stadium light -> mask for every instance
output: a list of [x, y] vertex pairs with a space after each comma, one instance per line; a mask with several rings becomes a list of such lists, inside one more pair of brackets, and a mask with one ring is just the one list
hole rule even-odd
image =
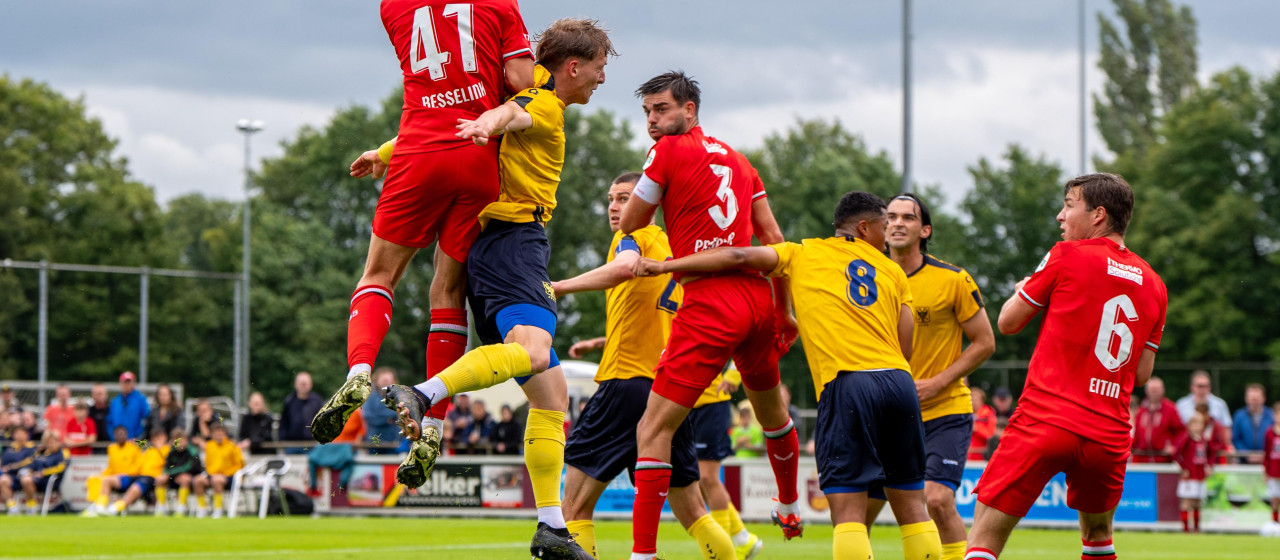
[[241, 314], [242, 326], [241, 334], [242, 340], [240, 347], [243, 355], [237, 357], [240, 374], [235, 378], [234, 399], [238, 410], [242, 405], [242, 395], [247, 388], [250, 375], [250, 299], [249, 295], [250, 279], [250, 222], [251, 176], [250, 164], [251, 160], [250, 141], [252, 134], [262, 131], [266, 124], [260, 120], [239, 119], [235, 128], [244, 135], [244, 190], [245, 194], [243, 223], [242, 278], [242, 296], [241, 300], [243, 307]]

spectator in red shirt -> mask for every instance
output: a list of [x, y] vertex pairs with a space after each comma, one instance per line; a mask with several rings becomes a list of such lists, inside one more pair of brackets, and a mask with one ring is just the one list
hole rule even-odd
[[69, 450], [70, 454], [75, 456], [92, 454], [91, 445], [97, 441], [97, 427], [95, 421], [89, 417], [89, 403], [81, 401], [76, 403], [73, 408], [73, 417], [66, 423], [62, 438], [63, 445]]
[[[1188, 420], [1186, 433], [1178, 437], [1174, 445], [1174, 456], [1182, 470], [1177, 491], [1180, 504], [1184, 532], [1200, 532], [1200, 506], [1206, 495], [1206, 478], [1212, 471], [1212, 464], [1220, 448], [1215, 441], [1207, 437], [1207, 425], [1211, 420], [1207, 414], [1197, 413]], [[1190, 512], [1194, 523], [1189, 524], [1188, 516]]]
[[43, 417], [46, 423], [46, 430], [56, 432], [60, 434], [65, 433], [65, 425], [74, 415], [73, 408], [70, 401], [71, 395], [70, 389], [64, 384], [59, 384], [55, 390], [55, 400], [47, 406]]
[[[1264, 437], [1264, 450], [1263, 463], [1267, 484], [1268, 497], [1270, 498], [1272, 521], [1280, 524], [1280, 421], [1277, 421], [1266, 433]], [[1280, 417], [1280, 400], [1274, 404], [1274, 414]]]
[[1142, 402], [1135, 417], [1135, 427], [1132, 448], [1133, 452], [1132, 459], [1134, 463], [1167, 463], [1172, 462], [1173, 442], [1185, 429], [1178, 413], [1175, 403], [1165, 396], [1165, 387], [1161, 378], [1153, 376], [1145, 386], [1146, 397]]
[[986, 404], [985, 391], [976, 387], [972, 387], [971, 394], [974, 412], [974, 426], [968, 460], [984, 460], [988, 441], [995, 433], [997, 426], [997, 413], [992, 407]]
[[1234, 453], [1235, 449], [1231, 441], [1230, 427], [1221, 425], [1209, 412], [1212, 408], [1206, 403], [1196, 404], [1196, 413], [1205, 417], [1205, 427], [1203, 428], [1204, 438], [1217, 448], [1219, 454], [1215, 456], [1215, 463], [1224, 464], [1228, 461], [1225, 453]]

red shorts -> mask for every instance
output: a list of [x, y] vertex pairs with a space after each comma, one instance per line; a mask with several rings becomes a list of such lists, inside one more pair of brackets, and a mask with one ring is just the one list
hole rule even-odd
[[1049, 480], [1061, 471], [1066, 475], [1068, 507], [1084, 513], [1103, 513], [1115, 509], [1121, 500], [1126, 464], [1130, 454], [1129, 445], [1109, 445], [1085, 438], [1067, 429], [1023, 417], [1016, 417], [1008, 426], [974, 491], [980, 502], [1009, 515], [1024, 517], [1039, 497]]
[[465, 145], [449, 150], [403, 155], [394, 152], [373, 219], [373, 233], [380, 238], [402, 246], [426, 248], [439, 238], [441, 250], [456, 261], [465, 262], [471, 246], [480, 232], [479, 214], [489, 204], [497, 200], [500, 188], [497, 157], [497, 142], [491, 142], [486, 146]]
[[779, 383], [778, 359], [782, 353], [778, 344], [771, 286], [769, 281], [759, 276], [740, 273], [699, 279], [684, 286], [684, 300], [673, 322], [670, 338], [656, 370], [653, 392], [687, 408], [691, 408], [732, 357], [742, 377], [743, 384], [756, 392], [771, 389]]

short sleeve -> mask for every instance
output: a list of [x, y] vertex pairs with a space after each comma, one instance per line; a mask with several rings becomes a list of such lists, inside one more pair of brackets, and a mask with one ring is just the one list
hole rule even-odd
[[1065, 268], [1063, 244], [1059, 243], [1047, 253], [1018, 294], [1027, 303], [1039, 309], [1044, 309], [1048, 306], [1051, 293], [1057, 285], [1061, 272]]
[[901, 287], [899, 295], [901, 305], [908, 305], [914, 302], [914, 298], [911, 291], [910, 284], [904, 272], [903, 272], [899, 266], [895, 276], [898, 282]]
[[502, 15], [503, 19], [501, 23], [502, 35], [501, 51], [503, 61], [513, 58], [533, 57], [527, 29], [519, 10], [518, 4], [512, 0], [506, 13]]
[[762, 180], [759, 175], [758, 171], [751, 167], [752, 175], [752, 200], [763, 198], [767, 196]]
[[663, 142], [661, 140], [651, 147], [642, 168], [643, 174], [663, 188], [669, 186], [669, 177], [665, 166], [666, 159], [670, 157], [669, 153], [672, 149], [673, 142]]
[[633, 235], [625, 235], [620, 240], [614, 252], [615, 256], [625, 251], [633, 251], [639, 254], [643, 254], [639, 245]]
[[791, 242], [784, 242], [767, 246], [778, 252], [778, 263], [773, 270], [768, 272], [768, 276], [773, 277], [783, 277], [790, 276], [791, 272], [790, 269], [795, 256], [803, 250], [803, 246], [799, 244]]
[[1167, 293], [1162, 285], [1159, 295], [1159, 315], [1150, 335], [1144, 345], [1153, 351], [1158, 351], [1159, 349], [1165, 327], [1167, 307]]
[[553, 90], [538, 88], [529, 88], [514, 95], [511, 100], [522, 107], [531, 116], [533, 123], [531, 127], [523, 132], [539, 135], [554, 131], [558, 126], [557, 116], [560, 111], [558, 100]]
[[954, 281], [955, 289], [955, 300], [954, 313], [959, 322], [966, 322], [984, 308], [984, 303], [979, 288], [967, 271], [962, 270], [956, 277]]

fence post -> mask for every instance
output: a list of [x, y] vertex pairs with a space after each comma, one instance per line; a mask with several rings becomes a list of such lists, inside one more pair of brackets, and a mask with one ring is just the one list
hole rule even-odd
[[242, 282], [237, 279], [234, 283], [234, 324], [233, 373], [233, 398], [237, 407], [241, 406], [242, 360], [243, 349], [242, 344], [242, 317], [243, 313], [242, 300]]
[[139, 348], [139, 383], [145, 385], [148, 381], [148, 334], [149, 312], [149, 268], [144, 266], [141, 271], [140, 278], [140, 315]]
[[48, 368], [47, 338], [48, 328], [48, 298], [49, 284], [48, 280], [49, 262], [42, 260], [39, 265], [38, 340], [38, 377], [41, 387], [38, 391], [38, 405], [40, 410], [44, 409], [47, 403], [46, 395], [43, 386], [47, 382]]

